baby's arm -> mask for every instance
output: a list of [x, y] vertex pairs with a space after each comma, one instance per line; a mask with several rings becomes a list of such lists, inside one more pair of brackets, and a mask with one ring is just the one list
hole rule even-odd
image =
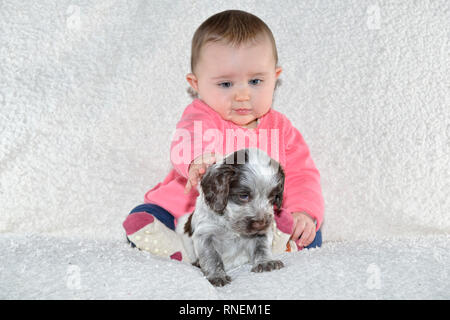
[[292, 214], [294, 221], [294, 228], [292, 234], [291, 239], [294, 239], [299, 247], [305, 247], [312, 243], [316, 235], [316, 226], [314, 220], [311, 216], [304, 212], [293, 212]]
[[214, 153], [206, 153], [193, 160], [189, 167], [188, 172], [188, 178], [187, 183], [185, 187], [185, 193], [189, 193], [192, 187], [196, 187], [201, 179], [207, 168], [212, 164], [216, 162], [216, 157]]
[[284, 133], [286, 149], [286, 159], [285, 172], [286, 176], [284, 200], [284, 206], [287, 211], [292, 213], [294, 220], [294, 226], [292, 238], [295, 242], [300, 237], [298, 244], [301, 246], [308, 246], [314, 239], [317, 231], [320, 227], [323, 219], [324, 209], [324, 205], [320, 182], [320, 175], [310, 155], [309, 149], [299, 131], [286, 119], [287, 126]]
[[[189, 171], [191, 166], [195, 161], [195, 159], [199, 158], [206, 153], [213, 150], [209, 144], [203, 141], [206, 131], [212, 129], [217, 129], [217, 125], [212, 115], [207, 112], [202, 110], [193, 104], [190, 104], [185, 110], [180, 120], [177, 124], [175, 133], [172, 139], [170, 151], [170, 156], [171, 162], [176, 172], [183, 177], [189, 180]], [[202, 176], [197, 174], [192, 179], [196, 181]], [[194, 171], [198, 173], [198, 170], [192, 170]], [[188, 189], [192, 188], [192, 184]]]

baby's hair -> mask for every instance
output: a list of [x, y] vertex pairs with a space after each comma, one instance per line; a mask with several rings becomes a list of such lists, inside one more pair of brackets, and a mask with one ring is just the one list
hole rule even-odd
[[269, 39], [272, 45], [275, 63], [278, 64], [278, 55], [274, 37], [270, 29], [261, 19], [254, 15], [241, 10], [228, 10], [213, 15], [202, 23], [195, 32], [192, 40], [191, 57], [191, 72], [194, 72], [197, 63], [200, 57], [200, 53], [203, 46], [209, 42], [217, 42], [221, 41], [236, 47], [244, 43], [256, 41], [259, 36], [266, 35]]
[[[256, 42], [260, 37], [265, 35], [271, 42], [276, 66], [278, 63], [278, 55], [275, 40], [271, 31], [264, 21], [254, 15], [244, 11], [238, 10], [226, 10], [210, 17], [201, 24], [195, 32], [192, 40], [191, 55], [191, 72], [195, 73], [195, 68], [200, 58], [201, 50], [206, 43], [213, 42], [217, 42], [221, 41], [227, 44], [238, 47], [239, 45], [250, 42]], [[190, 87], [188, 91], [192, 98], [198, 97], [197, 93]]]

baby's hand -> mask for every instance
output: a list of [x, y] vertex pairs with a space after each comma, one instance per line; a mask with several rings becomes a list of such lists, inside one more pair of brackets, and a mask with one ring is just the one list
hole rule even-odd
[[206, 153], [193, 160], [189, 168], [188, 173], [188, 180], [184, 190], [185, 194], [189, 193], [192, 187], [196, 187], [206, 170], [209, 166], [216, 162], [216, 157], [214, 153]]
[[305, 247], [312, 243], [316, 235], [316, 226], [313, 219], [307, 214], [302, 212], [293, 212], [292, 215], [294, 219], [294, 229], [291, 238], [296, 242], [299, 247]]

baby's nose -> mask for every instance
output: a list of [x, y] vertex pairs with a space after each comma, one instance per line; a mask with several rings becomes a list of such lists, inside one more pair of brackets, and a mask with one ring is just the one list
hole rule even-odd
[[238, 101], [248, 101], [250, 98], [248, 86], [244, 86], [246, 87], [240, 87], [237, 91], [235, 95], [235, 100]]

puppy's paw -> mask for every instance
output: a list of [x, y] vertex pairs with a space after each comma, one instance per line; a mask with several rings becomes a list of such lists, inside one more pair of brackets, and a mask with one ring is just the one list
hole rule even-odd
[[221, 287], [231, 282], [231, 278], [227, 275], [223, 275], [225, 276], [215, 276], [208, 278], [209, 282], [214, 286]]
[[279, 260], [269, 260], [271, 261], [262, 262], [255, 265], [251, 270], [253, 272], [266, 272], [283, 268], [284, 266], [284, 264]]

